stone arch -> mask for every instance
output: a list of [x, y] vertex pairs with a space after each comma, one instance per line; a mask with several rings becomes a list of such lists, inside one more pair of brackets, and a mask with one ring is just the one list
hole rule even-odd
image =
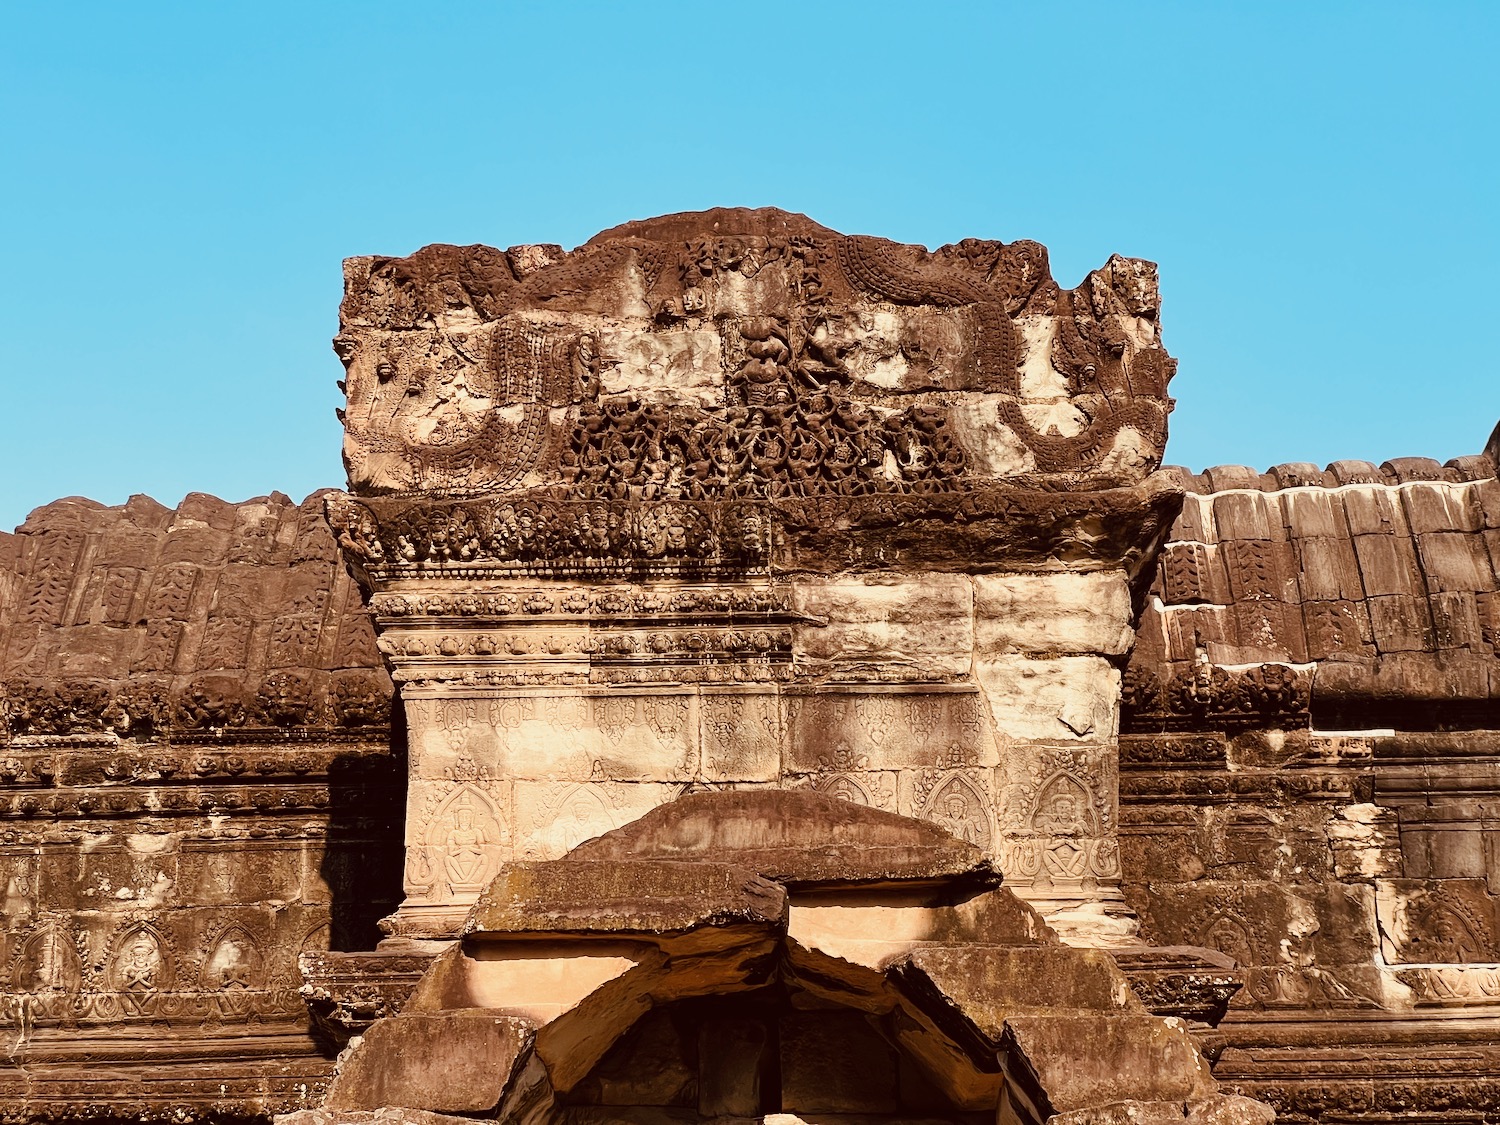
[[[597, 1122], [678, 1117], [755, 1119], [784, 1112], [816, 1121], [826, 1114], [859, 1114], [864, 1121], [913, 1119], [959, 1124], [976, 1112], [991, 1112], [1002, 1098], [1035, 1104], [1037, 1091], [1008, 1090], [1004, 1068], [980, 1037], [955, 1029], [938, 1030], [918, 1003], [878, 971], [860, 970], [787, 940], [781, 964], [767, 979], [743, 970], [704, 980], [683, 995], [646, 986], [632, 1006], [645, 1011], [606, 1042], [595, 1043], [586, 1069], [576, 1058], [548, 1070], [554, 1120]], [[546, 1029], [546, 1039], [577, 1041], [600, 1015], [587, 1002]]]
[[[1220, 1096], [1185, 1024], [1149, 1015], [1108, 953], [1064, 946], [1031, 909], [1002, 886], [988, 856], [932, 823], [864, 807], [810, 790], [749, 790], [685, 795], [554, 860], [507, 864], [478, 900], [458, 941], [434, 961], [399, 1015], [378, 1021], [343, 1058], [323, 1107], [336, 1113], [394, 1106], [534, 1125], [754, 1119], [785, 1111], [816, 1121], [847, 1111], [849, 1120], [1035, 1125], [1097, 1111], [1155, 1120], [1211, 1119], [1226, 1125], [1265, 1125], [1270, 1114], [1256, 1103]], [[880, 909], [878, 932], [872, 933], [870, 909]]]

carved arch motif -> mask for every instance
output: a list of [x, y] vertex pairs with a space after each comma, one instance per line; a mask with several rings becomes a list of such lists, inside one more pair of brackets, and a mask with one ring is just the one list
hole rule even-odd
[[836, 773], [820, 779], [816, 784], [816, 789], [830, 796], [864, 806], [876, 807], [876, 802], [866, 787], [853, 777], [844, 773]]
[[458, 786], [436, 806], [426, 824], [422, 838], [427, 846], [432, 883], [444, 887], [449, 898], [477, 894], [495, 873], [497, 862], [496, 851], [510, 841], [497, 807], [489, 796], [477, 786], [466, 783]]
[[199, 972], [199, 987], [208, 992], [234, 992], [256, 990], [264, 987], [265, 959], [258, 942], [244, 925], [231, 921], [211, 931], [205, 945], [207, 951], [202, 960]]
[[987, 800], [977, 785], [963, 773], [954, 773], [935, 787], [924, 808], [922, 818], [938, 825], [953, 835], [984, 850], [989, 851], [993, 837], [993, 832]]
[[105, 976], [106, 985], [112, 991], [142, 998], [151, 997], [170, 990], [176, 978], [172, 943], [156, 923], [150, 920], [141, 920], [129, 924], [117, 932], [112, 941]]
[[1100, 834], [1101, 826], [1094, 793], [1089, 785], [1073, 771], [1056, 770], [1038, 786], [1031, 810], [1030, 825], [1033, 830], [1045, 835], [1077, 835], [1094, 836]]
[[82, 985], [83, 969], [76, 946], [76, 940], [63, 923], [53, 918], [39, 923], [18, 945], [12, 960], [10, 980], [12, 990], [17, 993], [74, 992]]

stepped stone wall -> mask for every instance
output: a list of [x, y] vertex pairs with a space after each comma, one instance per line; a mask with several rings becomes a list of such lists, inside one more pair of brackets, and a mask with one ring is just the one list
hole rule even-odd
[[70, 498], [36, 510], [15, 534], [0, 534], [0, 674], [4, 695], [0, 748], [0, 881], [5, 886], [0, 961], [0, 1115], [5, 1119], [250, 1120], [299, 1105], [329, 1072], [327, 1049], [311, 1032], [297, 953], [370, 945], [399, 888], [400, 732], [390, 729], [391, 687], [357, 588], [343, 568], [316, 495], [299, 506], [280, 494], [236, 505], [195, 494], [174, 511], [141, 496], [118, 508]]
[[1245, 985], [1209, 1042], [1220, 1079], [1279, 1108], [1285, 1119], [1489, 1120], [1496, 1112], [1500, 1058], [1491, 1034], [1500, 1001], [1500, 650], [1496, 616], [1500, 568], [1500, 485], [1490, 453], [1440, 465], [1429, 459], [1279, 466], [1264, 475], [1236, 465], [1180, 476], [1188, 492], [1158, 561], [1125, 675], [1121, 746], [1122, 855], [1127, 895], [1152, 943], [1210, 946], [1236, 959]]

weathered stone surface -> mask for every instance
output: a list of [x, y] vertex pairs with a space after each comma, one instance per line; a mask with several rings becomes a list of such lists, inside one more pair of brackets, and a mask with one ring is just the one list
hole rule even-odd
[[690, 794], [649, 813], [629, 825], [576, 847], [569, 860], [619, 862], [627, 859], [732, 863], [795, 889], [931, 882], [980, 888], [998, 884], [999, 876], [980, 849], [955, 838], [940, 827], [814, 792], [746, 790], [742, 792]]
[[507, 864], [483, 891], [463, 929], [465, 937], [570, 934], [625, 936], [662, 936], [698, 928], [743, 923], [783, 926], [786, 912], [786, 893], [779, 885], [757, 876], [750, 868], [700, 860], [688, 863], [593, 859], [580, 860], [575, 858], [547, 862]]
[[988, 946], [975, 943], [916, 950], [890, 972], [915, 988], [930, 988], [947, 998], [996, 1041], [1002, 1036], [1005, 1021], [1014, 1015], [1075, 1009], [1104, 1012], [1140, 1010], [1126, 979], [1107, 952], [1056, 945], [1027, 947]]
[[113, 742], [187, 741], [199, 733], [315, 729], [345, 732], [369, 728], [384, 733], [389, 719], [390, 682], [375, 651], [375, 636], [322, 515], [324, 493], [315, 493], [298, 506], [280, 493], [234, 505], [195, 493], [174, 512], [141, 495], [113, 509], [73, 497], [36, 510], [8, 541], [10, 562], [0, 603], [0, 684], [4, 685], [4, 723], [12, 737], [97, 734]]
[[[844, 236], [785, 211], [718, 210], [618, 226], [570, 253], [431, 246], [406, 259], [350, 259], [337, 350], [348, 368], [345, 457], [355, 491], [434, 489], [477, 491], [562, 484], [579, 497], [763, 495], [906, 491], [963, 474], [1090, 472], [1137, 480], [1159, 460], [1172, 364], [1158, 344], [1155, 266], [1117, 257], [1069, 295], [1052, 283], [1039, 246], [972, 241], [931, 252], [871, 238]], [[943, 397], [968, 395], [956, 418]]]
[[323, 1034], [336, 1040], [348, 1031], [328, 1023], [311, 1032], [298, 974], [298, 954], [374, 945], [377, 919], [400, 901], [394, 873], [403, 778], [394, 768], [391, 691], [357, 587], [343, 569], [317, 493], [299, 505], [279, 494], [234, 504], [193, 493], [174, 511], [138, 495], [118, 508], [70, 498], [36, 510], [15, 534], [0, 534], [0, 1028], [9, 1062], [0, 1072], [0, 1115], [19, 1119], [170, 1115], [250, 1119], [307, 1106], [330, 1070]]
[[518, 1060], [529, 1046], [533, 1029], [527, 1021], [482, 1010], [449, 1010], [439, 1016], [415, 1014], [378, 1021], [342, 1054], [322, 1107], [330, 1111], [375, 1110], [385, 1107], [410, 1107], [445, 1114], [473, 1114], [495, 1111]]

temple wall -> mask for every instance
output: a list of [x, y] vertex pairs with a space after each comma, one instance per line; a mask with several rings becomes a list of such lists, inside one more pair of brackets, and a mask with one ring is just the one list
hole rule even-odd
[[[1114, 664], [1131, 641], [1129, 588], [1123, 572], [1061, 572], [1053, 574], [865, 574], [841, 578], [801, 577], [731, 588], [683, 585], [487, 587], [484, 593], [442, 595], [441, 607], [468, 598], [482, 611], [458, 628], [423, 594], [382, 594], [375, 601], [384, 648], [402, 656], [410, 755], [405, 906], [393, 934], [433, 938], [450, 932], [503, 861], [557, 858], [583, 840], [618, 827], [684, 792], [702, 788], [811, 787], [866, 805], [933, 821], [987, 852], [1010, 873], [1009, 885], [1056, 915], [1079, 908], [1120, 876], [1114, 837], [1119, 674]], [[557, 676], [560, 664], [584, 683], [512, 687], [485, 686], [486, 670]], [[1130, 935], [1133, 923], [1099, 908], [1075, 916], [1095, 941]], [[602, 665], [607, 673], [667, 672], [666, 681], [593, 683]], [[742, 603], [718, 620], [702, 608], [717, 599]], [[716, 649], [717, 663], [688, 662], [705, 643]], [[445, 648], [467, 651], [468, 683]], [[417, 646], [434, 653], [421, 667], [408, 659]]]
[[483, 886], [506, 860], [552, 858], [695, 787], [809, 786], [946, 825], [1008, 868], [1013, 887], [1080, 942], [1131, 941], [1135, 924], [1120, 895], [1116, 815], [1119, 666], [1132, 641], [1130, 588], [1178, 499], [1159, 466], [1173, 362], [1161, 345], [1154, 264], [1116, 257], [1071, 291], [1051, 279], [1042, 247], [970, 240], [933, 251], [835, 231], [772, 209], [669, 216], [608, 230], [581, 247], [429, 247], [405, 259], [350, 259], [336, 347], [346, 367], [345, 449], [351, 492], [329, 502], [344, 553], [370, 590], [380, 643], [402, 688], [411, 742], [405, 903], [387, 928], [394, 939], [451, 939]]
[[1264, 475], [1231, 465], [1183, 480], [1191, 490], [1162, 554], [1126, 677], [1121, 760], [1121, 840], [1126, 892], [1151, 942], [1215, 947], [1240, 963], [1245, 984], [1214, 1035], [1220, 1080], [1277, 1106], [1286, 1121], [1402, 1113], [1493, 1113], [1500, 1098], [1492, 1031], [1500, 1003], [1500, 639], [1493, 616], [1500, 556], [1500, 487], [1488, 456], [1441, 465], [1425, 460], [1280, 467]]
[[327, 1041], [312, 1032], [298, 953], [368, 947], [379, 937], [374, 923], [395, 904], [402, 775], [391, 752], [390, 683], [315, 496], [300, 506], [279, 495], [234, 506], [197, 494], [173, 512], [141, 496], [116, 509], [74, 499], [39, 508], [14, 535], [0, 535], [0, 682], [5, 683], [0, 749], [0, 883], [5, 890], [0, 939], [0, 1111], [8, 1121], [92, 1117], [130, 1119], [254, 1119], [303, 1104], [328, 1074]]
[[194, 494], [174, 512], [139, 496], [120, 508], [62, 499], [0, 539], [1, 1117], [248, 1121], [318, 1102], [339, 1045], [399, 1007], [506, 861], [543, 862], [695, 791], [803, 789], [938, 825], [981, 852], [1068, 943], [1108, 949], [1147, 1011], [1187, 1019], [1221, 1083], [1276, 1105], [1287, 1122], [1500, 1120], [1500, 667], [1500, 449], [1456, 460], [1159, 471], [1172, 360], [1160, 348], [1154, 266], [1117, 257], [1073, 291], [1057, 287], [1036, 244], [968, 241], [935, 251], [843, 236], [782, 212], [719, 212], [632, 224], [581, 247], [432, 247], [404, 259], [351, 259], [337, 347], [347, 366], [346, 450], [351, 492], [230, 504]]

